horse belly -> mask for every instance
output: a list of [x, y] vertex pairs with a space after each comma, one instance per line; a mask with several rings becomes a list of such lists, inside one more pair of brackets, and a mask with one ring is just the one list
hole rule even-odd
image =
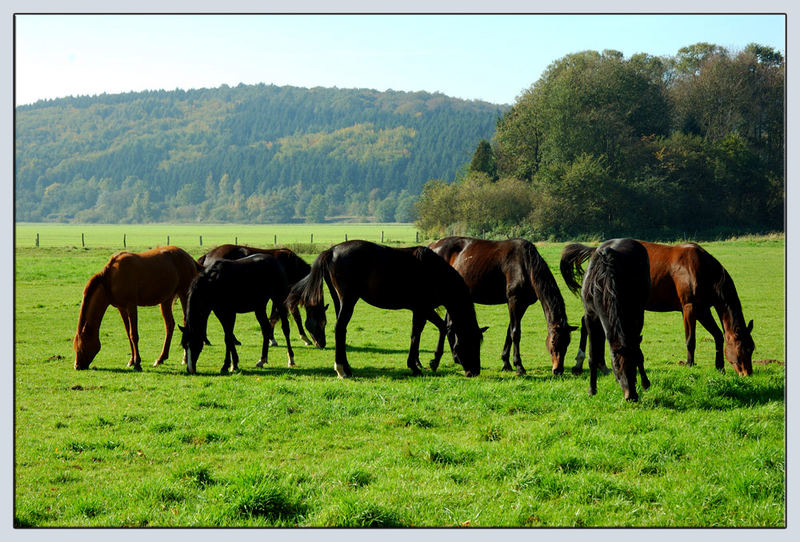
[[682, 311], [682, 304], [677, 292], [675, 282], [669, 277], [665, 277], [652, 282], [650, 292], [646, 306], [646, 310], [654, 312], [661, 312]]

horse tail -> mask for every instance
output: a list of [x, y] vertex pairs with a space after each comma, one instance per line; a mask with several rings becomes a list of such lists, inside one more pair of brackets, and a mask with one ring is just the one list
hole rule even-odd
[[323, 282], [330, 273], [329, 269], [333, 251], [329, 249], [319, 254], [312, 265], [309, 273], [295, 284], [292, 288], [286, 302], [288, 308], [293, 309], [298, 305], [320, 305], [323, 301], [323, 295], [322, 286]]
[[573, 294], [577, 294], [581, 288], [581, 280], [585, 272], [582, 266], [583, 263], [590, 258], [597, 249], [596, 247], [590, 247], [577, 243], [573, 243], [568, 245], [563, 249], [560, 262], [560, 270], [566, 284], [569, 289]]

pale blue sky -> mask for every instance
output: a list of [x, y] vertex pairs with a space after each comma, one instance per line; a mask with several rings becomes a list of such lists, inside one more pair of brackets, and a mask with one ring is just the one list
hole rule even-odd
[[537, 79], [552, 61], [576, 51], [617, 49], [627, 57], [642, 52], [657, 55], [673, 55], [681, 47], [705, 40], [737, 51], [753, 41], [785, 52], [785, 18], [781, 15], [101, 15], [16, 15], [16, 103], [23, 104], [46, 98], [152, 89], [197, 88], [260, 83], [314, 87], [365, 88], [439, 92], [455, 97], [510, 104]]

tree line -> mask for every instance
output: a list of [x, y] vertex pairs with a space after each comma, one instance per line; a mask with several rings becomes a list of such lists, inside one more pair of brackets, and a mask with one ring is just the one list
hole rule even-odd
[[275, 223], [306, 220], [318, 222], [333, 216], [408, 222], [415, 219], [414, 203], [427, 179], [449, 175], [468, 160], [477, 141], [493, 136], [496, 123], [505, 107], [483, 102], [453, 99], [438, 93], [354, 89], [281, 87], [261, 84], [209, 89], [134, 92], [122, 94], [60, 98], [15, 108], [15, 212], [18, 221], [97, 222], [101, 223], [175, 221]]
[[630, 236], [671, 238], [782, 230], [784, 226], [784, 59], [778, 51], [753, 43], [737, 53], [707, 42], [685, 47], [669, 58], [640, 54], [627, 58], [617, 51], [586, 51], [559, 58], [498, 120], [495, 137], [484, 139], [475, 148], [471, 163], [460, 171], [453, 183], [438, 177], [425, 185], [417, 203], [418, 227], [432, 234], [522, 235], [537, 239]]

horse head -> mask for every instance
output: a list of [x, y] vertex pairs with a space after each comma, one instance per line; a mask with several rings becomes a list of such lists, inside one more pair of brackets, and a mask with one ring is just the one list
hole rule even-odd
[[483, 334], [489, 327], [478, 328], [472, 332], [457, 329], [448, 313], [445, 318], [446, 328], [446, 334], [451, 350], [454, 362], [462, 366], [465, 372], [465, 376], [469, 377], [478, 376], [480, 373], [480, 346], [483, 339]]
[[309, 333], [313, 342], [317, 348], [324, 349], [326, 345], [326, 338], [325, 331], [327, 322], [326, 313], [328, 306], [320, 304], [316, 305], [306, 304], [306, 311], [305, 328]]
[[752, 376], [752, 356], [755, 346], [751, 335], [753, 327], [752, 319], [745, 328], [737, 327], [725, 333], [725, 356], [740, 376]]
[[188, 374], [196, 374], [196, 364], [204, 345], [206, 342], [206, 333], [195, 331], [188, 324], [185, 326], [178, 325], [180, 331], [182, 332], [181, 345], [185, 353], [185, 358]]
[[577, 330], [577, 327], [568, 325], [567, 323], [559, 323], [548, 326], [548, 334], [546, 338], [546, 346], [551, 357], [553, 375], [562, 375], [564, 370], [564, 359], [570, 340], [570, 336], [571, 332]]
[[636, 388], [636, 376], [638, 367], [643, 364], [643, 354], [640, 347], [641, 336], [635, 346], [627, 345], [617, 348], [612, 348], [612, 367], [616, 378], [622, 389], [626, 401], [637, 402], [639, 397]]
[[73, 346], [76, 356], [74, 366], [75, 370], [83, 370], [87, 369], [99, 351], [101, 347], [99, 336], [79, 331], [75, 336], [73, 342]]

